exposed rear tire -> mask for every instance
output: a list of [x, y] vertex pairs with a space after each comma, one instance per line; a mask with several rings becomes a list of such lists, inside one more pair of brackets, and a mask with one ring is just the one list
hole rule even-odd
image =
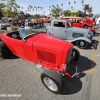
[[0, 54], [2, 58], [6, 59], [10, 57], [11, 56], [11, 52], [7, 46], [2, 42], [0, 42]]
[[80, 54], [78, 50], [74, 48], [73, 47], [72, 58], [71, 60], [76, 62], [76, 60], [77, 62], [80, 56]]
[[56, 94], [62, 94], [63, 90], [62, 85], [62, 76], [58, 73], [54, 71], [50, 70], [48, 70], [44, 71], [41, 75], [41, 80], [45, 87], [52, 92]]

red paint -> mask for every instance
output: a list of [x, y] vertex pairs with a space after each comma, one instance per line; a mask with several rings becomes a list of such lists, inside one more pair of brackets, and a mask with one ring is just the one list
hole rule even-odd
[[22, 40], [15, 39], [7, 36], [7, 34], [11, 34], [9, 33], [4, 33], [1, 35], [1, 39], [7, 46], [12, 52], [13, 53], [17, 56], [29, 61], [33, 62], [33, 63], [42, 65], [42, 66], [50, 69], [59, 72], [63, 71], [64, 74], [71, 78], [70, 74], [64, 71], [64, 66], [62, 66], [62, 64], [66, 64], [66, 59], [68, 52], [72, 47], [73, 49], [73, 45], [70, 43], [62, 40], [58, 38], [57, 38], [45, 33], [35, 34], [31, 36], [28, 37], [24, 43]]
[[[94, 23], [94, 21], [89, 18], [85, 18], [83, 24], [82, 21], [82, 17], [62, 17], [62, 19], [66, 20], [67, 19], [72, 20], [72, 25], [73, 27], [84, 28], [86, 26], [84, 25], [91, 27], [89, 29], [95, 33], [96, 31], [96, 29], [94, 28], [92, 28], [92, 26]], [[76, 21], [79, 20], [79, 22]]]
[[50, 21], [46, 18], [39, 18], [39, 22], [41, 22], [46, 23]]

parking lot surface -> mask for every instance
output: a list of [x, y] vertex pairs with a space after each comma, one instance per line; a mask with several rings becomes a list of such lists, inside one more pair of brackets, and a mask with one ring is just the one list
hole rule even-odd
[[[40, 76], [44, 69], [38, 68], [32, 63], [27, 61], [20, 58], [11, 57], [10, 59], [2, 59], [0, 56], [0, 96], [0, 100], [100, 100], [100, 78], [100, 43], [99, 44], [98, 42], [98, 47], [97, 50], [91, 49], [80, 49], [75, 46], [73, 47], [77, 49], [78, 49], [81, 55], [80, 58], [77, 63], [78, 63], [79, 71], [81, 72], [79, 76], [72, 78], [74, 79], [69, 79], [65, 77], [64, 77], [63, 81], [64, 85], [64, 93], [60, 95], [57, 95], [52, 93], [45, 88], [41, 81]], [[19, 96], [15, 97], [7, 96], [6, 95], [10, 95], [8, 94], [16, 94], [20, 96], [18, 97]], [[100, 35], [99, 36], [95, 36], [96, 41], [100, 42]], [[4, 98], [2, 95], [4, 95], [6, 96]], [[3, 31], [5, 31], [4, 29]], [[99, 30], [98, 31], [99, 33]]]

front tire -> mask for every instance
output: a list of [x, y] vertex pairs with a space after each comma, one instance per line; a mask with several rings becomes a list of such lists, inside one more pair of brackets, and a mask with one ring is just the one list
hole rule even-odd
[[71, 60], [75, 62], [78, 61], [78, 60], [80, 56], [80, 54], [78, 50], [74, 48], [73, 47], [72, 55], [72, 59]]
[[89, 43], [83, 40], [80, 40], [76, 42], [77, 47], [83, 49], [85, 49], [89, 47]]
[[45, 87], [52, 92], [56, 94], [61, 94], [63, 90], [62, 85], [62, 76], [58, 73], [54, 71], [50, 70], [48, 70], [44, 71], [41, 75], [41, 80]]
[[0, 42], [0, 54], [2, 58], [6, 59], [10, 57], [11, 53], [11, 52], [7, 46], [2, 42]]

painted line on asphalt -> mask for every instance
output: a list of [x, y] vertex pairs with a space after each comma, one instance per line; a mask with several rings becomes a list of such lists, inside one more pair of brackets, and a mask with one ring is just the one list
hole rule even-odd
[[80, 100], [90, 100], [90, 94], [92, 81], [92, 74], [86, 74], [85, 80], [82, 91], [81, 98]]
[[[94, 63], [92, 63], [96, 61], [96, 50], [93, 50], [92, 56], [91, 59], [92, 60], [91, 63], [91, 69], [84, 72], [86, 72], [87, 73], [85, 79], [85, 81], [83, 87], [81, 96], [81, 100], [90, 100], [90, 96], [92, 83], [92, 77], [94, 72], [94, 68], [92, 67], [94, 67]], [[98, 40], [98, 37], [96, 37], [96, 40]]]
[[[98, 50], [93, 50], [92, 56], [91, 61], [92, 59], [91, 64], [90, 69], [91, 67], [91, 69], [84, 71], [89, 74], [93, 74], [94, 72], [94, 67], [95, 67], [94, 63], [96, 60], [96, 51]], [[100, 37], [95, 37], [96, 40], [100, 39], [98, 38]]]
[[100, 55], [96, 55], [98, 58]]

